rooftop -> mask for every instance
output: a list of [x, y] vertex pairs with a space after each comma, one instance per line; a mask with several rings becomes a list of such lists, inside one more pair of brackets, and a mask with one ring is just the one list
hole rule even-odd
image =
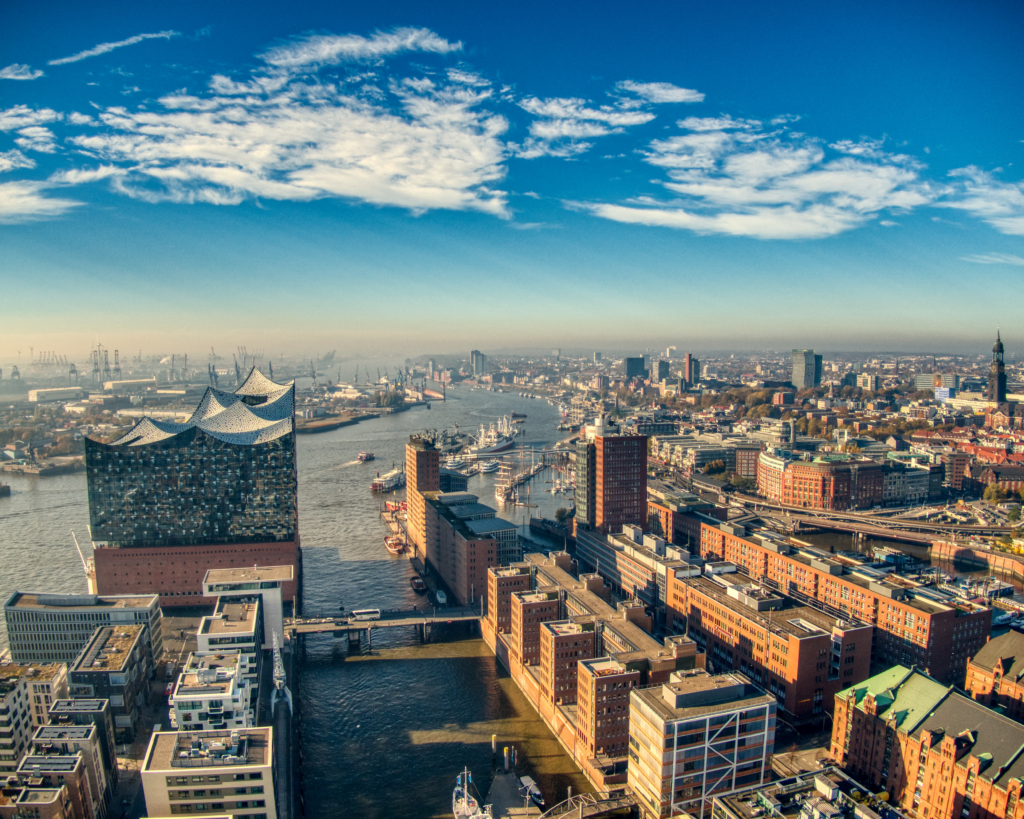
[[79, 751], [73, 755], [57, 754], [34, 754], [25, 756], [19, 767], [19, 772], [28, 774], [63, 773], [69, 773], [75, 771], [83, 762]]
[[1002, 660], [1003, 678], [1018, 681], [1024, 676], [1024, 633], [1011, 630], [1005, 634], [991, 638], [971, 660], [973, 664], [990, 671], [994, 670], [996, 665]]
[[234, 684], [239, 664], [240, 651], [222, 654], [197, 656], [191, 653], [186, 663], [185, 668], [179, 677], [174, 696], [196, 696], [205, 694], [224, 693], [230, 692]]
[[120, 625], [98, 628], [70, 669], [72, 672], [121, 671], [126, 667], [134, 648], [140, 640], [145, 627], [141, 625]]
[[476, 535], [484, 535], [492, 533], [517, 529], [517, 525], [504, 519], [494, 518], [486, 518], [482, 519], [470, 520], [465, 523]]
[[208, 387], [192, 416], [182, 424], [145, 417], [109, 446], [142, 446], [165, 440], [185, 432], [195, 429], [223, 442], [241, 445], [255, 445], [269, 442], [292, 432], [294, 420], [294, 385], [273, 383], [254, 367], [244, 382], [232, 393]]
[[735, 673], [712, 675], [704, 671], [684, 673], [675, 672], [670, 682], [660, 686], [634, 690], [631, 695], [636, 698], [663, 722], [671, 722], [699, 717], [721, 712], [731, 712], [774, 703], [776, 699], [755, 686], [743, 675]]
[[214, 615], [203, 617], [201, 622], [200, 633], [213, 635], [250, 634], [255, 632], [258, 607], [258, 602], [236, 601], [230, 598], [220, 598]]
[[99, 609], [146, 609], [158, 605], [159, 595], [140, 595], [104, 596], [85, 594], [57, 594], [22, 592], [15, 591], [5, 604], [5, 608], [40, 609], [65, 612], [84, 609], [92, 611]]
[[84, 725], [51, 725], [39, 726], [33, 737], [33, 741], [46, 743], [65, 740], [76, 741], [86, 740], [96, 730], [96, 726], [92, 724]]
[[272, 755], [272, 728], [266, 727], [235, 731], [157, 732], [153, 734], [143, 767], [143, 772], [160, 771], [173, 772], [181, 768], [232, 767], [271, 765]]
[[260, 582], [288, 582], [294, 578], [294, 566], [281, 566], [221, 569], [212, 569], [207, 572], [204, 578], [204, 585], [249, 583]]
[[49, 709], [51, 716], [58, 714], [87, 713], [100, 712], [109, 708], [109, 700], [96, 698], [98, 699], [60, 699], [53, 702]]
[[62, 663], [52, 663], [50, 664], [31, 664], [27, 665], [9, 664], [0, 664], [0, 692], [13, 688], [21, 678], [37, 682], [53, 680], [64, 667]]

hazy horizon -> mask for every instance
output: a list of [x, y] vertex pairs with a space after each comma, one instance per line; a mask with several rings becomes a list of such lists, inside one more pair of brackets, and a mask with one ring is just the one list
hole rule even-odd
[[361, 6], [179, 3], [165, 6], [117, 1], [94, 7], [19, 4], [6, 9], [4, 58], [0, 62], [0, 264], [3, 310], [0, 368], [27, 360], [29, 346], [80, 360], [97, 341], [113, 351], [224, 353], [240, 345], [286, 353], [395, 351], [397, 355], [506, 347], [712, 350], [789, 349], [986, 353], [1000, 325], [1010, 356], [1021, 347], [1013, 326], [1024, 305], [1020, 280], [1024, 266], [1024, 130], [1019, 95], [1024, 73], [1019, 42], [1024, 6], [865, 2], [849, 9], [800, 1], [781, 7], [749, 2], [688, 6], [591, 4], [585, 13], [537, 2], [423, 5], [402, 0]]

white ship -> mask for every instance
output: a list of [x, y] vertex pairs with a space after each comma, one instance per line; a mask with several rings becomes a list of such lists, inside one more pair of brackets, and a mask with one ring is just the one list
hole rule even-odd
[[471, 773], [466, 769], [457, 778], [452, 797], [452, 808], [455, 819], [488, 819], [492, 816], [490, 805], [481, 807], [478, 800], [470, 794], [469, 789], [472, 782]]
[[480, 467], [480, 473], [490, 473], [498, 470], [500, 464], [498, 459], [490, 459], [482, 463]]
[[406, 481], [406, 476], [404, 471], [396, 468], [382, 475], [378, 475], [371, 483], [371, 489], [374, 491], [388, 492], [393, 491], [405, 485]]
[[476, 438], [475, 443], [466, 450], [469, 455], [482, 455], [502, 452], [512, 448], [517, 430], [515, 425], [510, 417], [506, 416], [500, 419], [497, 423], [492, 423], [488, 428], [481, 425], [479, 434]]

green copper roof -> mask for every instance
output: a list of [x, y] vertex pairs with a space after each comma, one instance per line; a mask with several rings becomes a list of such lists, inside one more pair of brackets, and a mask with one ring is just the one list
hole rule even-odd
[[949, 693], [950, 689], [936, 682], [925, 674], [897, 665], [841, 692], [837, 696], [844, 699], [854, 695], [857, 707], [863, 710], [866, 697], [870, 694], [874, 697], [879, 715], [886, 719], [895, 719], [896, 727], [909, 733], [929, 715]]

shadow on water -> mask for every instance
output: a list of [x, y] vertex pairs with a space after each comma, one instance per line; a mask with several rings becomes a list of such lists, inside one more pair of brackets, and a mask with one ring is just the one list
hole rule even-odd
[[375, 649], [372, 655], [342, 658], [326, 636], [309, 643], [300, 686], [305, 709], [303, 745], [305, 798], [308, 816], [411, 817], [415, 819], [450, 815], [450, 797], [455, 775], [468, 766], [481, 793], [486, 794], [492, 775], [491, 734], [497, 734], [499, 755], [504, 744], [516, 747], [520, 756], [519, 773], [534, 775], [549, 800], [561, 800], [570, 784], [576, 793], [590, 788], [485, 645], [479, 638], [393, 649]]

